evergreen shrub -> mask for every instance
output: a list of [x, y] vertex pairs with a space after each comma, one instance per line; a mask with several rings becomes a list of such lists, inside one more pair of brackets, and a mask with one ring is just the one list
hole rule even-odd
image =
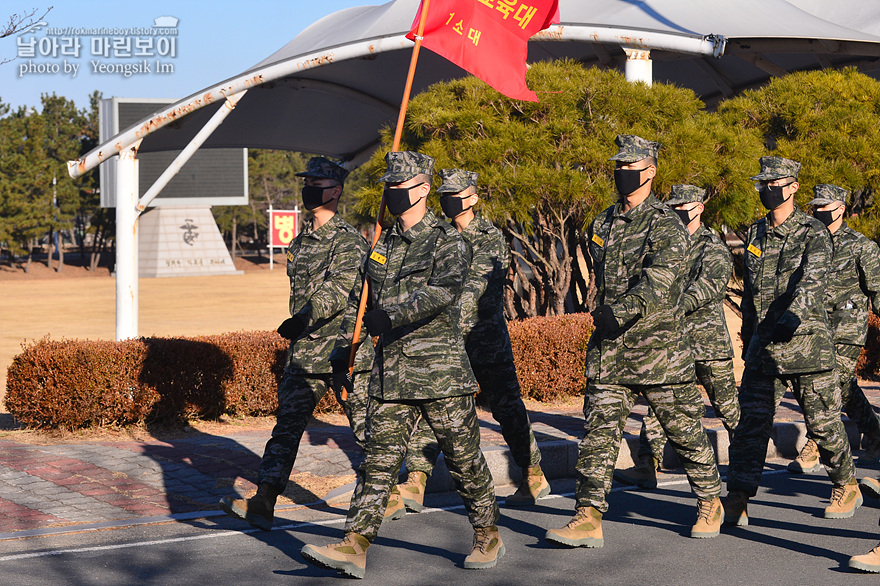
[[[82, 340], [42, 340], [26, 345], [8, 369], [5, 404], [8, 411], [28, 427], [73, 429], [149, 422], [170, 423], [196, 418], [215, 419], [222, 415], [255, 416], [273, 415], [277, 407], [277, 386], [282, 376], [288, 342], [273, 332], [240, 332], [185, 338], [143, 338], [118, 342]], [[591, 323], [588, 313], [563, 316], [534, 318], [509, 323], [516, 364], [525, 397], [545, 402], [582, 393], [585, 354]], [[331, 393], [325, 394], [315, 413], [342, 412]]]

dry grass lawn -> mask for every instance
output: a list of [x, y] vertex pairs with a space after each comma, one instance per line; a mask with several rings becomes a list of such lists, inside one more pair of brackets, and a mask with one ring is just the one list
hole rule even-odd
[[[244, 330], [272, 330], [286, 318], [289, 289], [283, 257], [279, 255], [271, 272], [268, 263], [256, 264], [238, 259], [235, 265], [245, 273], [234, 275], [140, 279], [139, 284], [139, 332], [141, 336], [192, 336]], [[78, 267], [65, 267], [60, 275], [54, 274], [43, 264], [37, 264], [29, 277], [11, 270], [0, 271], [0, 370], [3, 374], [0, 389], [0, 412], [6, 412], [2, 402], [6, 386], [6, 371], [14, 356], [21, 351], [21, 344], [48, 336], [52, 339], [115, 339], [115, 279], [104, 269], [104, 276], [92, 276]]]

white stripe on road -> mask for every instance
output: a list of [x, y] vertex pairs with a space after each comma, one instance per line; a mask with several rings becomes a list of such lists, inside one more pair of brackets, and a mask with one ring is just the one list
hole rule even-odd
[[[123, 549], [137, 547], [161, 545], [191, 541], [229, 537], [254, 533], [263, 531], [255, 528], [236, 531], [225, 531], [202, 535], [134, 542], [124, 544], [53, 550], [0, 556], [0, 562], [55, 556], [67, 554], [88, 553]], [[343, 523], [345, 519], [340, 518], [321, 521], [299, 522], [273, 527], [271, 531], [279, 531], [294, 530], [309, 526], [329, 526]], [[465, 508], [463, 504], [439, 508], [425, 508], [420, 514], [457, 510]], [[689, 483], [686, 478], [658, 483], [658, 488]], [[569, 498], [574, 496], [573, 492], [559, 494], [552, 494], [541, 500], [548, 500], [552, 498]], [[639, 488], [626, 486], [614, 488], [610, 492], [618, 492], [638, 489]], [[784, 473], [786, 469], [771, 471], [764, 471], [765, 475]]]

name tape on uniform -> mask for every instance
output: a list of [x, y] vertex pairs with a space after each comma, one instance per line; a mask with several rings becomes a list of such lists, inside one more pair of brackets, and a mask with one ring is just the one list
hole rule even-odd
[[387, 259], [386, 257], [382, 255], [375, 251], [373, 251], [370, 256], [370, 259], [375, 261], [383, 265], [386, 263]]
[[750, 244], [747, 249], [750, 252], [759, 258], [762, 256], [762, 251], [756, 247], [752, 244]]
[[604, 241], [601, 237], [596, 234], [595, 233], [592, 237], [592, 241], [601, 247], [604, 247]]

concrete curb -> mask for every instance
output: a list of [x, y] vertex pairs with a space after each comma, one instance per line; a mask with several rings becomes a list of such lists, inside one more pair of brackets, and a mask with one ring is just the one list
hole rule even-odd
[[[541, 465], [548, 479], [572, 478], [576, 476], [575, 468], [578, 456], [578, 445], [577, 441], [556, 440], [539, 442], [542, 457]], [[773, 426], [767, 452], [767, 459], [780, 458], [794, 459], [806, 442], [806, 425], [802, 422], [776, 422]], [[506, 446], [490, 446], [482, 449], [496, 486], [516, 484], [521, 480], [521, 469], [515, 464]], [[441, 455], [426, 488], [426, 492], [447, 492], [455, 489], [452, 479]], [[615, 468], [622, 469], [632, 467], [639, 448], [639, 437], [625, 432]], [[721, 428], [706, 430], [719, 464], [726, 465], [729, 461], [728, 455], [729, 441], [727, 430]], [[860, 435], [854, 422], [844, 419], [844, 424], [852, 449], [859, 449]], [[667, 469], [679, 468], [678, 458], [671, 446], [667, 444], [662, 466]]]

